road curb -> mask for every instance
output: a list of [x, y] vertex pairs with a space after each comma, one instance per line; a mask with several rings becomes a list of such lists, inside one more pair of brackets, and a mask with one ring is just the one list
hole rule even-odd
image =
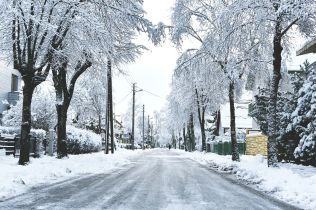
[[287, 203], [286, 202], [272, 196], [259, 189], [254, 185], [245, 181], [238, 179], [237, 178], [233, 173], [229, 172], [222, 172], [211, 166], [208, 166], [200, 163], [192, 159], [189, 159], [192, 161], [198, 164], [207, 170], [217, 174], [224, 178], [226, 180], [232, 183], [240, 186], [254, 193], [255, 194], [265, 198], [269, 200], [278, 206], [289, 210], [303, 210], [303, 209], [291, 204]]

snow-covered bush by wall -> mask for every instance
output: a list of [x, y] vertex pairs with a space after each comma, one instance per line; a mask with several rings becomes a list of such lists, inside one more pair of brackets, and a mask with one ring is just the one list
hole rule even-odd
[[101, 136], [90, 131], [77, 128], [73, 126], [69, 125], [67, 125], [67, 149], [69, 154], [82, 154], [101, 151], [102, 147], [102, 140]]
[[215, 136], [214, 142], [230, 142], [231, 140], [230, 136], [225, 136], [227, 135], [223, 136]]
[[[20, 133], [20, 127], [10, 127], [0, 126], [0, 135], [19, 135]], [[45, 139], [47, 134], [45, 130], [39, 129], [31, 129], [31, 135], [41, 140], [41, 141]]]
[[[53, 87], [45, 83], [43, 83], [36, 88], [33, 96], [32, 103], [32, 128], [43, 129], [47, 131], [51, 128], [55, 126], [56, 122], [56, 111], [54, 99], [54, 91]], [[2, 121], [4, 126], [13, 127], [20, 127], [22, 120], [22, 105], [23, 99], [21, 95], [15, 106], [8, 104], [10, 108], [3, 112], [3, 117]]]
[[[36, 138], [35, 144], [34, 147], [37, 148], [36, 151], [39, 155], [43, 150], [43, 143], [46, 138], [47, 134], [45, 130], [39, 129], [31, 129], [31, 133], [30, 131], [31, 136]], [[20, 133], [20, 127], [8, 127], [0, 126], [0, 136], [7, 135], [19, 135]]]

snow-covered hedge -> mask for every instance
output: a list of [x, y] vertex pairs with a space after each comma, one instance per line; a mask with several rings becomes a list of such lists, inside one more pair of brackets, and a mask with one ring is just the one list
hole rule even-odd
[[[20, 134], [20, 127], [10, 127], [0, 126], [0, 135], [16, 135]], [[41, 129], [31, 129], [31, 136], [36, 137], [36, 138], [39, 142], [43, 142], [43, 141], [46, 137], [46, 131]]]
[[[43, 143], [46, 138], [46, 131], [41, 129], [31, 129], [31, 133], [30, 131], [31, 136], [36, 138], [36, 141], [32, 141], [33, 144], [31, 144], [34, 149], [35, 149], [34, 152], [36, 157], [39, 157], [41, 152], [43, 151]], [[19, 135], [20, 133], [20, 127], [8, 127], [0, 126], [0, 135]]]
[[101, 136], [90, 131], [82, 129], [77, 128], [73, 126], [67, 125], [67, 150], [69, 154], [82, 154], [101, 151], [102, 147], [102, 141]]
[[0, 126], [0, 135], [4, 134], [7, 135], [17, 135], [20, 131], [21, 130], [17, 127], [10, 127]]
[[214, 140], [214, 142], [230, 142], [231, 141], [231, 137], [229, 136], [216, 136]]

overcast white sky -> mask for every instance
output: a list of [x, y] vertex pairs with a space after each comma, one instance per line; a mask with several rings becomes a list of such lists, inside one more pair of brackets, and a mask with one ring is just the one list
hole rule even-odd
[[[145, 109], [148, 114], [152, 114], [154, 110], [160, 111], [166, 102], [166, 97], [169, 92], [173, 69], [175, 68], [178, 52], [169, 41], [163, 44], [159, 47], [154, 47], [148, 40], [147, 36], [140, 36], [139, 41], [149, 49], [134, 63], [122, 67], [130, 76], [125, 77], [116, 75], [113, 80], [114, 92], [115, 114], [120, 114], [125, 113], [128, 107], [128, 103], [130, 103], [132, 99], [132, 94], [130, 94], [125, 98], [126, 95], [131, 92], [132, 88], [130, 82], [136, 82], [138, 87], [155, 94], [161, 97], [154, 96], [144, 91], [136, 93], [136, 102], [140, 104], [145, 104]], [[174, 3], [174, 0], [144, 0], [144, 8], [147, 13], [146, 17], [154, 23], [162, 22], [166, 24], [170, 24], [171, 9]]]
[[[148, 40], [147, 36], [140, 36], [138, 42], [150, 49], [144, 53], [136, 62], [123, 67], [129, 76], [125, 77], [116, 75], [113, 80], [114, 92], [115, 114], [119, 115], [125, 113], [128, 108], [128, 103], [131, 103], [132, 97], [131, 91], [132, 89], [131, 82], [136, 82], [138, 87], [153, 93], [161, 97], [154, 96], [144, 91], [136, 93], [136, 102], [141, 105], [145, 104], [146, 115], [148, 114], [152, 114], [154, 110], [160, 111], [166, 103], [166, 98], [170, 90], [170, 85], [173, 71], [175, 67], [178, 56], [178, 52], [168, 40], [159, 47], [154, 47]], [[175, 0], [144, 0], [144, 8], [147, 13], [146, 17], [154, 23], [162, 22], [166, 24], [170, 24], [171, 11], [174, 4]], [[313, 53], [309, 55], [297, 57], [293, 56], [293, 60], [286, 63], [292, 69], [298, 68], [307, 58], [311, 62], [315, 61], [316, 57]], [[294, 52], [304, 44], [304, 41], [298, 37], [299, 40], [296, 44]], [[125, 96], [129, 93], [128, 97]]]

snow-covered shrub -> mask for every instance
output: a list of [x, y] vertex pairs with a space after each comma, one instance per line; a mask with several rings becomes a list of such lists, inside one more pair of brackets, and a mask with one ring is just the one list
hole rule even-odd
[[[15, 135], [19, 135], [20, 133], [20, 127], [10, 127], [0, 126], [0, 134]], [[46, 137], [46, 131], [41, 129], [31, 129], [31, 136], [35, 137], [41, 140], [41, 141], [45, 139]]]
[[231, 137], [229, 136], [225, 136], [227, 135], [223, 136], [216, 136], [214, 140], [216, 142], [230, 142], [231, 141]]
[[[38, 156], [42, 150], [43, 146], [43, 143], [46, 138], [47, 133], [46, 132], [45, 130], [39, 129], [31, 129], [31, 133], [30, 131], [31, 137], [36, 137], [35, 145], [33, 145], [35, 149], [35, 152]], [[8, 127], [0, 126], [0, 135], [19, 135], [20, 133], [20, 127]]]
[[101, 150], [102, 146], [102, 141], [101, 136], [90, 131], [77, 128], [73, 126], [68, 125], [67, 128], [67, 150], [69, 154], [82, 154], [86, 153], [97, 152]]
[[[32, 116], [32, 128], [39, 129], [43, 129], [47, 131], [51, 128], [56, 124], [56, 111], [54, 97], [54, 89], [50, 86], [46, 84], [40, 84], [35, 90], [32, 100], [32, 108], [31, 112]], [[2, 121], [4, 126], [13, 127], [20, 127], [22, 120], [22, 106], [23, 98], [21, 95], [19, 99], [15, 105], [9, 105], [9, 109], [3, 112], [3, 117]]]
[[9, 135], [16, 135], [20, 133], [19, 127], [14, 127], [0, 126], [0, 135], [4, 135], [2, 134]]

